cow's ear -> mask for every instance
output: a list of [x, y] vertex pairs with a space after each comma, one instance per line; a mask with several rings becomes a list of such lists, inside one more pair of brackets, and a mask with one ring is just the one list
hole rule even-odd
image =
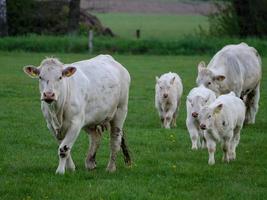
[[175, 76], [171, 79], [170, 84], [173, 84], [175, 80]]
[[188, 100], [191, 104], [192, 103], [192, 99], [191, 98], [187, 96], [187, 102]]
[[25, 66], [23, 69], [24, 72], [32, 78], [36, 78], [39, 77], [40, 71], [37, 67], [31, 65], [29, 66]]
[[74, 67], [71, 66], [66, 68], [62, 71], [62, 76], [65, 77], [69, 77], [73, 75], [76, 71], [77, 69]]
[[198, 65], [198, 72], [199, 72], [206, 68], [206, 65], [204, 61], [201, 61]]
[[158, 75], [157, 77], [156, 75], [155, 79], [158, 84], [159, 79]]
[[223, 75], [218, 75], [213, 78], [218, 81], [223, 81], [225, 78], [225, 76]]
[[223, 106], [222, 102], [221, 104], [217, 105], [214, 110], [214, 112], [215, 114], [220, 112], [222, 110]]

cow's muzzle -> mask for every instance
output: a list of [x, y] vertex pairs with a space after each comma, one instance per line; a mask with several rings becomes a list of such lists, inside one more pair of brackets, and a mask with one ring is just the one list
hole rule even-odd
[[204, 124], [200, 124], [200, 128], [203, 130], [207, 129], [206, 128], [206, 125]]
[[50, 104], [54, 101], [56, 100], [55, 97], [55, 93], [51, 92], [45, 92], [44, 91], [42, 100], [49, 104]]

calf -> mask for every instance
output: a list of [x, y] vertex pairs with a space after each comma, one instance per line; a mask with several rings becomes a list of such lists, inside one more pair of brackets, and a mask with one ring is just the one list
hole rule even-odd
[[231, 90], [239, 97], [243, 100], [246, 106], [246, 123], [255, 123], [255, 117], [258, 110], [258, 104], [260, 96], [260, 82], [262, 74], [261, 69], [261, 59], [257, 51], [253, 48], [244, 43], [236, 45], [227, 45], [217, 53], [212, 59], [206, 69], [204, 61], [199, 63], [198, 67], [198, 71], [197, 84], [200, 85], [202, 84], [212, 90], [218, 95], [229, 93]]
[[209, 155], [209, 159], [208, 163], [211, 165], [215, 164], [214, 154], [216, 149], [216, 142], [222, 143], [223, 155], [223, 161], [228, 162], [236, 158], [236, 148], [239, 143], [240, 137], [240, 132], [242, 128], [245, 117], [245, 106], [243, 102], [240, 98], [236, 97], [234, 92], [224, 95], [219, 96], [214, 102], [209, 105], [204, 107], [201, 109], [199, 119], [200, 123], [200, 127], [204, 132], [204, 136], [206, 140]]
[[40, 67], [28, 66], [24, 67], [24, 72], [33, 78], [39, 78], [39, 86], [41, 97], [41, 108], [48, 127], [59, 143], [58, 153], [59, 159], [59, 165], [55, 173], [64, 174], [66, 169], [75, 170], [75, 166], [71, 156], [71, 150], [75, 141], [79, 134], [82, 128], [91, 136], [89, 152], [85, 164], [88, 169], [94, 169], [96, 166], [95, 155], [101, 139], [101, 127], [110, 124], [110, 146], [111, 150], [109, 162], [107, 168], [108, 171], [112, 172], [116, 170], [115, 160], [120, 147], [122, 147], [126, 162], [130, 164], [131, 160], [127, 150], [123, 136], [123, 125], [127, 114], [128, 102], [128, 97], [130, 81], [130, 76], [127, 70], [110, 56], [106, 55], [101, 55], [94, 58], [70, 64], [64, 64], [55, 58], [48, 58], [42, 61]]
[[200, 111], [203, 106], [208, 105], [213, 102], [216, 98], [216, 96], [214, 92], [201, 85], [201, 86], [193, 88], [189, 93], [186, 100], [187, 114], [186, 123], [188, 131], [189, 132], [192, 143], [192, 149], [195, 150], [202, 146], [203, 149], [206, 145], [205, 143], [203, 130], [200, 129], [199, 124], [198, 116]]
[[181, 95], [182, 97], [183, 88], [181, 80], [178, 74], [169, 72], [170, 73], [163, 74], [160, 78], [156, 77], [155, 94], [155, 106], [158, 111], [160, 119], [162, 124], [165, 128], [169, 129], [171, 125], [176, 128], [176, 120], [177, 114], [179, 110]]

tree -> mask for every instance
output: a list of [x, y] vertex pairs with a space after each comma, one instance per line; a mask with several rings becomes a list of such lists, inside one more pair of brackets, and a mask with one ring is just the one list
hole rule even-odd
[[69, 9], [68, 27], [68, 31], [70, 34], [74, 34], [78, 32], [79, 28], [80, 11], [80, 0], [70, 0]]
[[0, 0], [0, 37], [7, 36], [8, 34], [7, 16], [6, 15], [6, 0]]
[[259, 37], [267, 37], [267, 0], [231, 0], [227, 3], [222, 4], [220, 3], [217, 4], [218, 12], [210, 15], [209, 17], [210, 21], [210, 33], [218, 35], [226, 35], [244, 37], [258, 36]]

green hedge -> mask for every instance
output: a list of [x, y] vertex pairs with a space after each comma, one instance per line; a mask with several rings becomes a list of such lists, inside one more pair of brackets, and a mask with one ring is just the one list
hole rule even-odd
[[[221, 38], [198, 36], [186, 36], [181, 39], [170, 41], [165, 41], [150, 39], [152, 40], [134, 40], [118, 38], [99, 37], [95, 37], [94, 42], [94, 53], [109, 53], [132, 54], [137, 54], [174, 55], [179, 54], [186, 55], [213, 54], [215, 53], [224, 46], [228, 44], [236, 44], [241, 42], [245, 42], [257, 49], [261, 55], [267, 55], [267, 40], [259, 39], [244, 39], [246, 40], [231, 38]], [[5, 51], [19, 51], [42, 52], [53, 52], [76, 53], [81, 53], [88, 52], [87, 37], [83, 36], [64, 36], [60, 37], [54, 36], [43, 36], [31, 35], [29, 36], [24, 36], [0, 38], [0, 50]]]

